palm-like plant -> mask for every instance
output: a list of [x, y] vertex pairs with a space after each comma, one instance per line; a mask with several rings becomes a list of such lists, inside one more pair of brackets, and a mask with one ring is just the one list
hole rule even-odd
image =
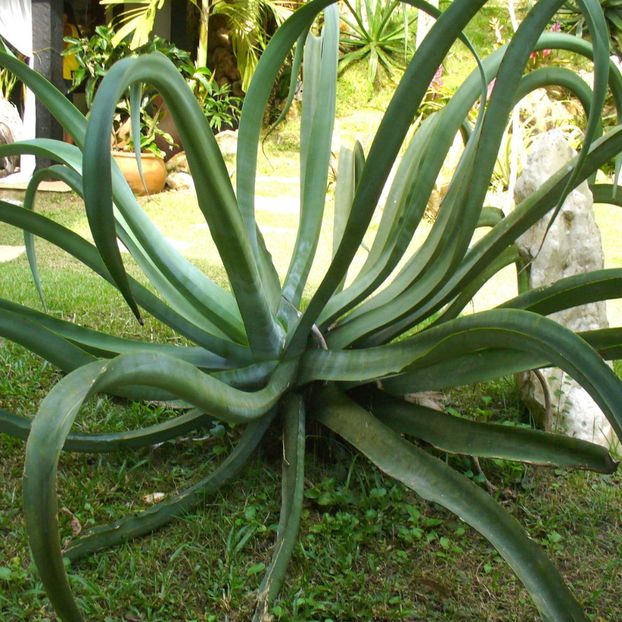
[[[200, 12], [199, 44], [197, 48], [197, 67], [205, 67], [207, 63], [207, 52], [210, 16], [215, 15], [225, 15], [230, 26], [231, 41], [241, 75], [243, 90], [247, 89], [261, 54], [265, 48], [270, 37], [266, 27], [272, 21], [281, 24], [291, 13], [285, 0], [189, 0]], [[130, 48], [135, 49], [146, 44], [153, 29], [157, 12], [163, 8], [166, 0], [140, 0], [140, 2], [123, 12], [119, 19], [120, 27], [113, 41], [116, 46], [131, 34]], [[125, 6], [125, 0], [100, 0], [100, 4], [107, 6]]]
[[[259, 65], [245, 102], [240, 123], [236, 191], [203, 115], [176, 69], [161, 54], [123, 60], [113, 67], [99, 89], [88, 122], [51, 84], [8, 55], [0, 58], [45, 104], [75, 138], [76, 146], [40, 139], [1, 147], [0, 154], [35, 152], [60, 162], [34, 176], [22, 208], [0, 201], [0, 219], [55, 243], [116, 286], [139, 319], [142, 308], [197, 344], [193, 347], [170, 347], [120, 339], [78, 326], [6, 300], [0, 300], [0, 334], [22, 344], [69, 373], [45, 397], [33, 421], [0, 410], [0, 430], [27, 439], [24, 484], [24, 509], [31, 550], [49, 597], [61, 620], [83, 620], [64, 571], [63, 556], [74, 559], [157, 529], [236, 476], [271, 424], [283, 426], [283, 506], [273, 558], [259, 591], [256, 619], [261, 619], [281, 585], [296, 539], [303, 500], [305, 427], [311, 419], [336, 432], [383, 470], [426, 498], [445, 506], [488, 538], [524, 583], [545, 620], [587, 620], [581, 608], [541, 549], [486, 492], [417, 445], [419, 439], [448, 452], [610, 472], [617, 466], [603, 447], [553, 434], [471, 422], [405, 402], [401, 396], [414, 391], [453, 386], [546, 365], [557, 365], [583, 383], [622, 438], [622, 383], [602, 360], [622, 354], [621, 328], [575, 334], [546, 317], [549, 312], [621, 294], [622, 270], [606, 270], [564, 279], [549, 287], [521, 295], [492, 310], [460, 318], [460, 312], [480, 286], [500, 268], [516, 260], [515, 238], [559, 204], [568, 191], [622, 151], [621, 127], [599, 137], [600, 113], [609, 83], [616, 102], [622, 103], [622, 77], [608, 61], [606, 28], [597, 0], [580, 2], [593, 33], [591, 44], [567, 35], [542, 33], [563, 0], [540, 0], [529, 13], [510, 44], [483, 60], [443, 109], [427, 118], [408, 143], [363, 268], [346, 279], [391, 169], [434, 74], [453, 43], [486, 0], [453, 0], [408, 65], [367, 155], [358, 144], [341, 152], [335, 202], [333, 257], [326, 274], [303, 311], [302, 294], [316, 250], [323, 219], [335, 105], [339, 17], [330, 0], [314, 0], [295, 13], [274, 36]], [[97, 529], [61, 550], [57, 521], [56, 473], [60, 451], [102, 452], [151, 445], [200, 426], [207, 416], [246, 425], [236, 448], [210, 476], [144, 512]], [[168, 103], [181, 134], [203, 212], [229, 278], [232, 292], [224, 291], [172, 249], [142, 212], [110, 159], [107, 139], [116, 102], [130, 85], [147, 82], [157, 88]], [[555, 82], [574, 90], [590, 111], [582, 153], [507, 217], [483, 206], [505, 125], [514, 103], [531, 89]], [[297, 39], [299, 61], [304, 43], [305, 86], [301, 126], [301, 217], [294, 253], [281, 285], [254, 217], [254, 190], [261, 123], [273, 80]], [[132, 399], [182, 399], [189, 412], [162, 424], [115, 434], [74, 433], [70, 430], [84, 400], [102, 391]], [[36, 185], [46, 177], [62, 179], [83, 196], [95, 245], [30, 209]], [[465, 150], [427, 241], [412, 256], [404, 257], [456, 132], [465, 135]], [[595, 91], [591, 92], [567, 69], [538, 70], [521, 79], [532, 49], [564, 48], [595, 59]], [[161, 296], [157, 297], [127, 274], [116, 243], [119, 237]], [[611, 186], [595, 187], [598, 200], [621, 201]], [[317, 15], [325, 10], [321, 37], [308, 32]], [[467, 115], [479, 100], [478, 117], [472, 128]], [[477, 242], [472, 241], [477, 226], [491, 227]], [[496, 79], [490, 102], [485, 103], [487, 84]]]
[[343, 71], [356, 62], [366, 60], [368, 68], [368, 81], [373, 84], [376, 79], [379, 67], [383, 68], [387, 75], [391, 76], [395, 68], [405, 64], [409, 49], [408, 40], [410, 23], [414, 20], [409, 18], [406, 10], [402, 13], [400, 0], [385, 2], [378, 0], [357, 0], [354, 5], [348, 0], [344, 0], [349, 12], [342, 17], [346, 30], [341, 42], [345, 52], [340, 61], [340, 70]]

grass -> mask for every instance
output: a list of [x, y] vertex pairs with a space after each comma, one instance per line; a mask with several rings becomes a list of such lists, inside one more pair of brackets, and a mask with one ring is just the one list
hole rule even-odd
[[[332, 437], [311, 428], [307, 441], [314, 449], [308, 467], [301, 533], [286, 586], [272, 610], [275, 621], [390, 621], [452, 622], [467, 621], [530, 622], [539, 619], [524, 589], [487, 541], [452, 515], [384, 477]], [[273, 435], [237, 481], [170, 526], [150, 536], [85, 559], [68, 571], [88, 621], [248, 621], [256, 590], [270, 558], [279, 511], [281, 442]], [[619, 587], [622, 581], [622, 477], [560, 471], [482, 460], [482, 468], [503, 504], [549, 552], [594, 622], [619, 620]], [[142, 509], [164, 495], [183, 489], [204, 476], [222, 460], [238, 436], [238, 430], [214, 424], [179, 441], [131, 453], [99, 456], [64, 454], [59, 471], [62, 537], [66, 540], [89, 528]], [[0, 620], [38, 622], [55, 621], [29, 558], [21, 509], [22, 443], [0, 434]], [[51, 245], [37, 243], [49, 309], [63, 318], [131, 337], [174, 342], [178, 337], [149, 317], [144, 328], [138, 326], [116, 292]], [[260, 224], [281, 273], [286, 269], [297, 219], [297, 196], [275, 176], [297, 177], [297, 161], [292, 156], [298, 123], [295, 117], [266, 143], [259, 170]], [[185, 242], [184, 253], [219, 283], [226, 285], [222, 269], [215, 265], [215, 251], [194, 200], [182, 194], [165, 194], [143, 201], [146, 211], [173, 242]], [[18, 346], [5, 342], [0, 346], [0, 406], [30, 416], [59, 375], [54, 369]], [[338, 86], [339, 133], [344, 144], [357, 137], [367, 146], [387, 100], [386, 89], [359, 88], [367, 68], [358, 66], [345, 73]], [[448, 406], [471, 418], [528, 425], [510, 378], [450, 393]], [[90, 403], [75, 426], [85, 430], [118, 430], [167, 419], [173, 412], [162, 405], [140, 406], [100, 397]], [[39, 307], [24, 256], [2, 266], [2, 297]], [[45, 196], [37, 209], [83, 234], [89, 230], [78, 200], [69, 195]], [[466, 54], [456, 51], [444, 69], [447, 87], [464, 75]], [[487, 14], [483, 13], [469, 31], [478, 48], [491, 44]], [[441, 456], [483, 485], [482, 477], [467, 458]], [[20, 232], [0, 223], [1, 244], [22, 244]], [[605, 230], [606, 244], [613, 243], [612, 265], [622, 265], [613, 229]], [[323, 232], [326, 245], [332, 236], [330, 218]]]
[[[315, 448], [307, 472], [306, 497], [301, 533], [285, 591], [272, 609], [275, 621], [319, 620], [530, 621], [538, 618], [524, 590], [497, 554], [481, 537], [450, 514], [387, 479], [331, 437], [320, 436], [312, 428], [307, 441]], [[279, 510], [280, 439], [273, 436], [238, 481], [171, 526], [147, 538], [90, 557], [70, 569], [71, 580], [89, 621], [248, 620], [255, 592], [270, 557]], [[594, 621], [616, 620], [622, 567], [622, 478], [573, 473], [482, 461], [484, 471], [497, 490], [496, 496], [549, 551]], [[62, 457], [60, 474], [61, 526], [63, 539], [147, 506], [163, 495], [185, 488], [214, 468], [232, 446], [238, 431], [215, 424], [178, 442], [128, 454], [97, 456], [69, 454]], [[0, 491], [0, 620], [41, 622], [54, 620], [29, 558], [21, 510], [22, 442], [1, 436], [2, 480]], [[174, 341], [175, 336], [152, 319], [141, 330], [110, 286], [91, 276], [48, 244], [38, 246], [49, 307], [61, 316], [137, 338]], [[6, 342], [0, 350], [0, 406], [30, 415], [60, 374], [18, 346]], [[449, 407], [474, 418], [520, 423], [525, 417], [509, 379], [451, 393]], [[104, 398], [92, 401], [77, 423], [80, 429], [115, 430], [151, 423], [173, 415], [163, 406], [135, 406]], [[3, 266], [3, 296], [37, 307], [37, 302], [24, 256]], [[79, 231], [85, 226], [78, 202], [70, 195], [42, 199], [38, 209]], [[195, 208], [183, 198], [166, 210], [167, 195], [146, 202], [146, 210], [157, 220], [178, 222], [196, 217]], [[467, 475], [481, 481], [470, 461], [457, 457], [442, 456]], [[14, 232], [2, 226], [0, 240], [20, 243]], [[209, 258], [197, 257], [196, 261], [205, 268]]]

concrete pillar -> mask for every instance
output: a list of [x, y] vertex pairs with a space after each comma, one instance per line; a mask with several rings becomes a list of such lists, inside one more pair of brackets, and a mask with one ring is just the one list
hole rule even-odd
[[[63, 30], [63, 0], [32, 0], [33, 47], [34, 59], [34, 68], [63, 91], [62, 68]], [[36, 137], [62, 139], [63, 135], [62, 128], [42, 104], [37, 101], [36, 112]], [[37, 166], [40, 167], [49, 165], [49, 161], [37, 157]]]

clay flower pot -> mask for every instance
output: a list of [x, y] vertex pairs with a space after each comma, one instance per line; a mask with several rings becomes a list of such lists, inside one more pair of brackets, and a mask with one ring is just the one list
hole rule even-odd
[[165, 164], [163, 159], [149, 152], [142, 152], [141, 159], [144, 182], [141, 178], [139, 172], [134, 152], [113, 151], [113, 157], [120, 169], [133, 192], [137, 195], [154, 194], [161, 192], [164, 187], [167, 173]]

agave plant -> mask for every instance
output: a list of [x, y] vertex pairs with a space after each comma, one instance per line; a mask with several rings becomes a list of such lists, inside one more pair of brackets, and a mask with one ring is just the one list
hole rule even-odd
[[[604, 361], [622, 354], [621, 328], [574, 333], [545, 316], [560, 309], [621, 295], [622, 270], [605, 270], [564, 279], [549, 287], [524, 293], [495, 309], [466, 316], [459, 315], [478, 288], [500, 268], [517, 260], [513, 241], [533, 223], [558, 207], [566, 193], [622, 151], [622, 127], [602, 135], [599, 124], [608, 84], [616, 102], [622, 103], [622, 77], [609, 63], [605, 21], [597, 0], [579, 2], [592, 32], [592, 43], [544, 30], [563, 0], [541, 0], [535, 4], [509, 44], [482, 61], [442, 110], [428, 117], [410, 137], [412, 122], [439, 65], [461, 33], [487, 0], [454, 0], [441, 15], [408, 66], [367, 153], [358, 145], [341, 151], [334, 207], [334, 243], [330, 265], [312, 297], [303, 305], [303, 291], [315, 255], [324, 215], [335, 105], [339, 22], [332, 0], [313, 0], [294, 13], [273, 37], [258, 66], [241, 114], [235, 190], [206, 121], [179, 73], [163, 55], [120, 60], [102, 81], [88, 121], [50, 84], [9, 55], [0, 61], [26, 83], [75, 139], [76, 146], [41, 139], [0, 147], [0, 155], [36, 152], [59, 163], [34, 175], [22, 208], [0, 201], [0, 219], [26, 231], [34, 273], [36, 265], [31, 236], [43, 237], [71, 254], [117, 288], [140, 321], [142, 311], [153, 315], [196, 345], [174, 347], [112, 337], [6, 300], [0, 300], [0, 334], [23, 345], [67, 372], [42, 402], [33, 421], [1, 410], [0, 431], [27, 439], [23, 488], [26, 526], [33, 557], [50, 600], [60, 619], [70, 622], [84, 619], [70, 588], [63, 563], [153, 531], [202, 501], [237, 474], [272, 425], [283, 428], [282, 507], [273, 556], [258, 593], [255, 619], [261, 620], [280, 589], [298, 532], [303, 496], [306, 425], [313, 420], [341, 436], [381, 469], [424, 497], [449, 509], [486, 537], [519, 576], [545, 620], [587, 620], [582, 608], [542, 550], [485, 491], [420, 446], [420, 441], [447, 452], [612, 473], [617, 464], [602, 446], [545, 432], [472, 422], [409, 403], [402, 396], [416, 391], [457, 386], [514, 372], [551, 365], [559, 366], [585, 386], [622, 438], [622, 383]], [[102, 452], [131, 449], [171, 439], [201, 425], [207, 416], [246, 425], [233, 452], [206, 479], [138, 514], [95, 529], [62, 549], [58, 531], [57, 466], [61, 451]], [[139, 207], [110, 159], [108, 137], [116, 102], [130, 85], [151, 83], [167, 101], [182, 136], [202, 210], [228, 276], [231, 291], [223, 290], [171, 248]], [[483, 205], [504, 130], [514, 103], [533, 88], [560, 83], [577, 95], [589, 112], [581, 154], [507, 216]], [[296, 63], [303, 58], [305, 82], [300, 144], [301, 187], [300, 224], [288, 272], [281, 283], [254, 218], [254, 190], [262, 119], [274, 77], [297, 40]], [[103, 391], [127, 399], [181, 399], [189, 411], [164, 423], [121, 433], [77, 433], [70, 429], [85, 400]], [[95, 245], [30, 209], [37, 184], [44, 178], [62, 179], [82, 196]], [[450, 145], [458, 131], [464, 136], [465, 149], [427, 241], [415, 251], [407, 251]], [[532, 50], [561, 48], [595, 59], [595, 87], [592, 92], [569, 69], [551, 68], [522, 76]], [[401, 148], [405, 147], [364, 266], [354, 274], [348, 274]], [[127, 274], [116, 241], [121, 240], [160, 296]], [[621, 202], [613, 186], [594, 187], [599, 201]], [[313, 24], [321, 10], [325, 12], [320, 36]], [[476, 241], [472, 238], [478, 226], [490, 229]], [[479, 111], [473, 127], [467, 120], [474, 106]], [[486, 87], [494, 80], [489, 102]]]
[[409, 28], [414, 18], [409, 18], [405, 6], [403, 13], [400, 9], [402, 3], [398, 0], [387, 2], [367, 0], [363, 2], [359, 0], [354, 5], [348, 0], [344, 0], [348, 10], [347, 16], [343, 14], [342, 19], [345, 26], [345, 34], [341, 41], [344, 53], [340, 61], [340, 71], [344, 71], [355, 62], [367, 60], [368, 70], [368, 79], [371, 84], [375, 83], [379, 67], [382, 67], [388, 76], [392, 76], [395, 69], [401, 66], [401, 61], [405, 61], [409, 50]]

